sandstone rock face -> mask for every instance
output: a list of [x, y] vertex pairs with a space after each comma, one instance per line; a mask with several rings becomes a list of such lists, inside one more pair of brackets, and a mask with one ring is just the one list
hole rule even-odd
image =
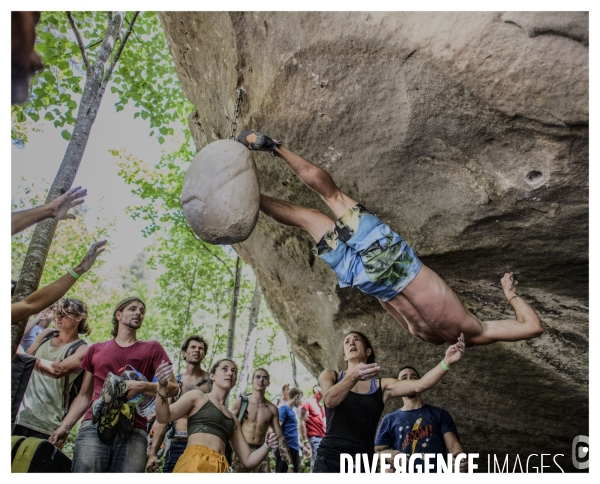
[[182, 207], [187, 220], [196, 234], [204, 241], [213, 244], [233, 244], [246, 240], [255, 227], [259, 212], [260, 194], [255, 164], [251, 154], [242, 144], [232, 140], [218, 140], [207, 145], [198, 153], [188, 169], [184, 182], [181, 198]]
[[[480, 470], [487, 470], [487, 454], [509, 454], [511, 470], [516, 454], [563, 453], [556, 460], [566, 470], [571, 470], [571, 439], [588, 431], [588, 18], [586, 13], [511, 12], [233, 13], [162, 13], [162, 18], [184, 91], [198, 111], [189, 119], [198, 147], [227, 136], [238, 85], [246, 89], [239, 129], [254, 128], [284, 140], [284, 144], [329, 172], [340, 188], [379, 216], [410, 243], [425, 263], [440, 274], [481, 320], [510, 318], [513, 314], [502, 294], [500, 279], [505, 270], [516, 271], [520, 291], [539, 313], [547, 332], [538, 339], [470, 348], [464, 359], [443, 382], [425, 395], [426, 402], [446, 408], [455, 418], [465, 449], [480, 453]], [[350, 329], [362, 330], [372, 339], [384, 376], [393, 376], [402, 365], [411, 364], [423, 372], [438, 363], [445, 349], [420, 342], [400, 327], [374, 299], [350, 288], [339, 289], [334, 273], [309, 251], [314, 242], [303, 230], [284, 227], [261, 215], [252, 236], [235, 248], [256, 271], [268, 303], [299, 356], [316, 377], [323, 368], [342, 369], [341, 336]], [[255, 156], [262, 193], [332, 214], [282, 161], [259, 152]], [[388, 411], [402, 404], [392, 399]]]

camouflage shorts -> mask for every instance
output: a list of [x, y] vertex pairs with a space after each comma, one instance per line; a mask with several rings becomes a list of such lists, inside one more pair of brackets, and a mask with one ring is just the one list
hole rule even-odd
[[351, 208], [335, 222], [333, 227], [325, 233], [313, 251], [327, 263], [337, 275], [340, 287], [353, 286], [384, 301], [388, 301], [401, 292], [416, 276], [421, 267], [421, 262], [407, 243], [387, 225], [361, 205], [357, 204]]
[[[270, 473], [269, 454], [267, 454], [265, 458], [255, 469], [251, 470], [247, 470], [240, 461], [237, 455], [233, 451], [232, 458], [231, 467], [235, 473]], [[263, 446], [261, 445], [248, 444], [252, 452], [256, 450]]]

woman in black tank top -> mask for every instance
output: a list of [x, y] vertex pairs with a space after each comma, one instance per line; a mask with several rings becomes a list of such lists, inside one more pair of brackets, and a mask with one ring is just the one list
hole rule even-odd
[[210, 370], [209, 377], [212, 382], [212, 389], [207, 395], [199, 390], [190, 390], [169, 407], [166, 396], [165, 387], [173, 367], [165, 362], [155, 370], [159, 385], [156, 402], [156, 418], [159, 423], [167, 423], [186, 416], [188, 423], [188, 441], [186, 449], [177, 462], [172, 472], [229, 472], [229, 465], [224, 455], [227, 442], [229, 442], [244, 466], [250, 471], [262, 463], [270, 448], [276, 449], [279, 443], [275, 434], [266, 434], [265, 445], [252, 452], [243, 435], [239, 421], [224, 405], [237, 379], [237, 366], [232, 360], [224, 359], [214, 364]]
[[313, 472], [324, 473], [331, 472], [340, 473], [340, 454], [350, 454], [354, 459], [356, 454], [366, 454], [371, 464], [374, 451], [374, 444], [377, 426], [388, 398], [405, 396], [423, 392], [435, 385], [446, 373], [451, 365], [457, 362], [464, 353], [464, 338], [461, 334], [457, 343], [448, 348], [442, 361], [419, 380], [398, 380], [394, 378], [375, 379], [381, 369], [375, 362], [375, 355], [372, 345], [364, 334], [353, 331], [344, 336], [344, 359], [347, 363], [347, 369], [339, 374], [331, 370], [326, 370], [321, 373], [319, 381], [323, 394], [326, 416], [326, 430], [325, 435], [318, 449]]

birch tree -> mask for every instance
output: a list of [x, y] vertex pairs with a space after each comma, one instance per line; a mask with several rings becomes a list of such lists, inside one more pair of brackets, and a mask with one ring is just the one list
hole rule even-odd
[[[117, 12], [109, 17], [106, 30], [94, 62], [89, 59], [80, 34], [71, 16], [69, 15], [85, 67], [86, 79], [82, 94], [77, 117], [72, 133], [68, 133], [69, 142], [65, 155], [49, 192], [46, 203], [50, 202], [67, 191], [71, 187], [84, 153], [88, 138], [109, 79], [131, 32], [137, 13], [133, 17], [119, 44], [119, 48], [113, 53], [121, 32], [125, 12]], [[19, 302], [36, 290], [39, 284], [48, 252], [57, 226], [57, 219], [47, 219], [36, 226], [20, 275], [12, 302]], [[22, 321], [12, 327], [11, 352], [14, 353], [23, 335], [26, 321]]]
[[235, 336], [235, 332], [237, 313], [239, 294], [241, 279], [241, 270], [242, 264], [239, 256], [236, 257], [236, 269], [234, 282], [233, 293], [228, 334], [227, 350], [226, 357], [232, 360], [233, 354]]
[[[163, 136], [174, 132], [168, 125], [172, 120], [184, 118], [184, 103], [164, 36], [156, 15], [151, 13], [146, 14], [142, 23], [134, 30], [139, 13], [111, 12], [44, 12], [38, 28], [39, 42], [35, 45], [46, 67], [34, 80], [30, 100], [22, 106], [13, 106], [11, 111], [14, 124], [12, 131], [13, 142], [23, 144], [26, 139], [20, 126], [32, 121], [37, 122], [40, 118], [53, 123], [56, 128], [68, 127], [60, 133], [69, 143], [61, 164], [47, 197], [46, 204], [70, 189], [77, 172], [94, 122], [109, 82], [114, 77], [110, 90], [120, 96], [115, 109], [120, 112], [131, 99], [138, 109], [134, 117], [150, 118], [151, 136], [157, 132], [159, 143], [165, 142]], [[19, 278], [13, 299], [13, 303], [22, 300], [38, 288], [45, 262], [57, 225], [57, 220], [47, 219], [36, 226]], [[12, 327], [11, 342], [11, 355], [15, 351], [24, 331], [26, 321], [21, 321]], [[133, 37], [136, 45], [131, 48], [129, 40]]]
[[249, 323], [242, 365], [242, 369], [239, 376], [238, 383], [238, 389], [236, 393], [238, 397], [246, 393], [248, 384], [248, 379], [251, 369], [251, 365], [254, 360], [254, 358], [258, 328], [257, 329], [261, 297], [261, 290], [257, 277], [256, 279], [250, 311]]

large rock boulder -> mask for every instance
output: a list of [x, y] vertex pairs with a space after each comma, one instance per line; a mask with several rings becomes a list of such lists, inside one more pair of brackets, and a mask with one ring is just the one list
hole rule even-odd
[[234, 140], [217, 140], [204, 147], [196, 156], [189, 167], [184, 181], [181, 198], [182, 208], [188, 222], [196, 234], [204, 241], [213, 244], [234, 244], [246, 240], [255, 227], [259, 212], [260, 194], [255, 164], [249, 150]]
[[[511, 470], [516, 454], [565, 454], [555, 460], [566, 470], [571, 468], [571, 439], [588, 431], [588, 18], [586, 13], [463, 12], [248, 13], [184, 12], [160, 14], [184, 90], [198, 111], [189, 119], [198, 147], [227, 135], [238, 86], [246, 88], [239, 127], [261, 129], [330, 173], [341, 189], [376, 213], [411, 244], [425, 263], [439, 273], [481, 320], [507, 318], [513, 314], [502, 293], [499, 280], [506, 270], [518, 273], [519, 289], [541, 316], [546, 332], [542, 337], [528, 341], [469, 348], [463, 362], [424, 398], [451, 411], [467, 451], [480, 453], [479, 469], [487, 469], [487, 454], [509, 455]], [[309, 251], [314, 242], [303, 230], [284, 227], [261, 215], [252, 236], [235, 248], [256, 271], [270, 308], [290, 339], [296, 353], [315, 376], [324, 368], [341, 369], [341, 336], [352, 327], [372, 338], [384, 376], [392, 376], [405, 363], [424, 371], [439, 362], [444, 349], [418, 341], [399, 326], [374, 299], [350, 288], [339, 289], [334, 273]], [[266, 194], [331, 213], [281, 160], [259, 153], [255, 155], [261, 189]], [[401, 402], [391, 401], [387, 410], [395, 409]]]

